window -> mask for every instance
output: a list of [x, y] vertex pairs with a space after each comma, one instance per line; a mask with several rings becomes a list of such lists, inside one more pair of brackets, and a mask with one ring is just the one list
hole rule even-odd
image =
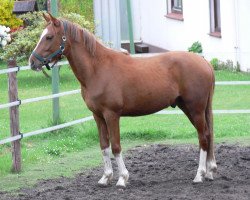
[[220, 0], [210, 0], [210, 35], [212, 36], [219, 37], [220, 39], [221, 35], [221, 24], [220, 7]]
[[171, 0], [171, 7], [172, 13], [181, 13], [182, 15], [182, 0]]
[[183, 21], [183, 7], [182, 0], [167, 0], [167, 13], [166, 17], [169, 18]]

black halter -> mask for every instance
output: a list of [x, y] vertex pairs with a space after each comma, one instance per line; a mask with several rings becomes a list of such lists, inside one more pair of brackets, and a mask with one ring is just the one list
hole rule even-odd
[[48, 56], [47, 57], [43, 57], [35, 52], [34, 50], [32, 53], [32, 55], [37, 59], [44, 65], [45, 65], [48, 70], [49, 70], [54, 67], [54, 66], [57, 62], [57, 61], [52, 64], [54, 65], [50, 66], [49, 64], [52, 60], [54, 58], [59, 55], [59, 56], [63, 55], [63, 53], [65, 49], [66, 39], [67, 23], [63, 22], [64, 31], [64, 35], [62, 37], [62, 41], [58, 50], [57, 50]]

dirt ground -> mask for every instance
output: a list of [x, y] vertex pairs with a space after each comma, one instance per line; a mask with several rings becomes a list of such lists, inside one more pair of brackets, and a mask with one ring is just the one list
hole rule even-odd
[[[118, 199], [135, 200], [144, 200], [169, 199], [178, 200], [182, 199], [189, 200], [209, 199], [228, 200], [250, 200], [250, 147], [242, 147], [235, 145], [220, 144], [216, 146], [216, 154], [218, 170], [214, 181], [206, 181], [201, 184], [193, 184], [192, 180], [195, 176], [198, 165], [198, 160], [199, 152], [197, 147], [189, 145], [172, 146], [160, 145], [155, 145], [144, 147], [137, 147], [127, 152], [125, 156], [125, 161], [130, 174], [129, 184], [126, 189], [120, 189], [115, 186], [117, 179], [117, 168], [114, 167], [115, 176], [111, 185], [104, 188], [97, 186], [97, 181], [101, 176], [103, 171], [101, 167], [80, 173], [71, 179], [67, 178], [61, 178], [54, 180], [44, 180], [37, 184], [34, 188], [21, 190], [18, 197], [12, 197], [5, 193], [0, 193], [0, 199], [21, 199], [19, 200], [36, 199], [42, 200], [49, 199], [62, 199], [66, 200], [81, 199], [85, 199], [90, 200], [95, 199], [120, 200]], [[116, 166], [113, 158], [113, 165]]]

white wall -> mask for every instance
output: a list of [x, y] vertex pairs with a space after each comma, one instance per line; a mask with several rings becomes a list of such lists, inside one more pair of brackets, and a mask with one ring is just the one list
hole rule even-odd
[[[191, 46], [193, 42], [198, 41], [202, 43], [204, 56], [209, 60], [213, 58], [217, 58], [225, 61], [229, 59], [235, 62], [238, 60], [241, 65], [241, 69], [245, 71], [250, 70], [250, 11], [249, 13], [250, 4], [250, 0], [221, 0], [221, 30], [222, 38], [218, 38], [208, 35], [210, 31], [209, 0], [183, 0], [183, 15], [184, 21], [180, 21], [167, 18], [164, 16], [167, 12], [167, 0], [132, 0], [134, 28], [136, 39], [142, 38], [143, 42], [158, 46], [170, 50], [186, 50]], [[238, 54], [237, 56], [235, 46], [238, 46]], [[235, 4], [238, 8], [238, 12], [235, 12]], [[238, 18], [238, 23], [234, 20]], [[236, 29], [239, 33], [237, 34]]]
[[239, 16], [239, 51], [240, 53], [239, 58], [242, 69], [242, 70], [246, 71], [250, 71], [250, 9], [250, 1], [248, 0], [238, 0]]

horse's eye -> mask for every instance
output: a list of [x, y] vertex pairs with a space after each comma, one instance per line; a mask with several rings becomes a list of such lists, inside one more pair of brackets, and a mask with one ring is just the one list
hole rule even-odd
[[51, 35], [50, 35], [46, 36], [47, 41], [48, 40], [50, 40], [54, 37]]

